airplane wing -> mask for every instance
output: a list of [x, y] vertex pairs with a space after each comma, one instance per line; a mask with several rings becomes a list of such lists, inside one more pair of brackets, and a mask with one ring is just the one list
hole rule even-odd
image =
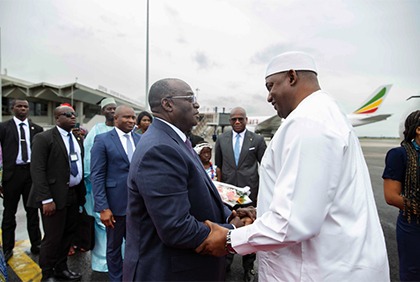
[[383, 114], [379, 115], [367, 115], [363, 116], [357, 115], [348, 115], [348, 117], [354, 128], [355, 127], [384, 120], [385, 120], [392, 115], [390, 114]]
[[282, 120], [278, 115], [275, 115], [259, 123], [258, 124], [255, 128], [255, 133], [261, 134], [262, 135], [266, 137], [272, 137], [281, 124]]

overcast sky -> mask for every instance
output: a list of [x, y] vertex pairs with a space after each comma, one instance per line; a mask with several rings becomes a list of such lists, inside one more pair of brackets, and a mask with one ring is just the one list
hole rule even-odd
[[[201, 110], [225, 107], [227, 111], [236, 106], [243, 106], [250, 116], [274, 115], [275, 111], [266, 101], [267, 93], [264, 78], [266, 65], [273, 56], [285, 51], [298, 50], [311, 53], [317, 62], [321, 87], [338, 100], [347, 113], [355, 110], [380, 84], [393, 84], [391, 91], [379, 113], [394, 113], [389, 120], [357, 128], [358, 135], [367, 136], [398, 136], [397, 126], [407, 97], [420, 94], [420, 1], [379, 1], [357, 0], [348, 1], [222, 0], [150, 0], [150, 14], [149, 85], [162, 78], [169, 77], [181, 78], [191, 85], [193, 90], [197, 89]], [[7, 68], [8, 75], [33, 82], [47, 82], [60, 85], [74, 82], [77, 76], [79, 83], [95, 88], [102, 86], [145, 103], [146, 29], [146, 1], [70, 0], [0, 0], [1, 54], [1, 73]]]

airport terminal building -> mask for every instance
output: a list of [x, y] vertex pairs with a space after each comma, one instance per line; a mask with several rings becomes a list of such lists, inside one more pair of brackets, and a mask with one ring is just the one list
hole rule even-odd
[[47, 129], [55, 125], [55, 119], [53, 115], [54, 109], [62, 103], [67, 103], [72, 104], [78, 114], [77, 121], [85, 128], [89, 130], [95, 123], [103, 121], [103, 117], [100, 117], [101, 110], [99, 105], [102, 99], [111, 97], [115, 99], [118, 105], [127, 105], [133, 107], [136, 113], [144, 110], [146, 108], [140, 102], [120, 94], [112, 91], [108, 93], [107, 89], [103, 87], [98, 87], [101, 89], [94, 89], [90, 87], [76, 82], [63, 85], [56, 85], [46, 82], [42, 82], [34, 83], [5, 75], [1, 75], [2, 103], [2, 121], [8, 120], [13, 116], [10, 105], [12, 100], [17, 98], [28, 100], [30, 108], [30, 117], [32, 121]]

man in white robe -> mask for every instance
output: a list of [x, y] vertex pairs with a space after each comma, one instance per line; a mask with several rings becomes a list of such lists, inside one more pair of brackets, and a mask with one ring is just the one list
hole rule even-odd
[[253, 224], [230, 231], [208, 222], [212, 229], [210, 235], [196, 251], [203, 254], [222, 255], [236, 252], [242, 255], [257, 252], [259, 264], [259, 281], [389, 281], [389, 268], [384, 237], [377, 211], [368, 170], [358, 139], [349, 121], [333, 99], [320, 89], [317, 78], [317, 70], [313, 58], [304, 52], [288, 52], [275, 57], [268, 66], [266, 76], [266, 86], [269, 92], [267, 100], [273, 105], [279, 116], [285, 120], [272, 139], [264, 155], [260, 169], [260, 188], [258, 202], [257, 218]]

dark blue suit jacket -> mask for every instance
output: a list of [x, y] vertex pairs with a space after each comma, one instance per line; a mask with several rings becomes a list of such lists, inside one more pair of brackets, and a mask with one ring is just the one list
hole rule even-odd
[[[127, 180], [130, 164], [126, 153], [122, 145], [121, 141], [115, 128], [108, 132], [95, 136], [94, 143], [91, 152], [91, 177], [92, 189], [94, 196], [94, 211], [99, 212], [108, 208], [112, 211], [113, 215], [122, 216], [126, 215], [127, 201]], [[140, 135], [136, 133], [132, 133], [132, 135], [135, 145], [140, 141]]]
[[166, 124], [156, 118], [141, 139], [134, 154], [128, 179], [129, 191], [127, 213], [127, 236], [123, 272], [125, 281], [224, 281], [225, 271], [225, 257], [202, 256], [195, 253], [194, 249], [200, 245], [208, 235], [210, 230], [203, 222], [207, 219], [229, 228], [233, 227], [225, 222], [230, 214], [229, 209], [224, 206], [216, 189], [203, 168], [198, 158], [191, 153], [176, 132]]

